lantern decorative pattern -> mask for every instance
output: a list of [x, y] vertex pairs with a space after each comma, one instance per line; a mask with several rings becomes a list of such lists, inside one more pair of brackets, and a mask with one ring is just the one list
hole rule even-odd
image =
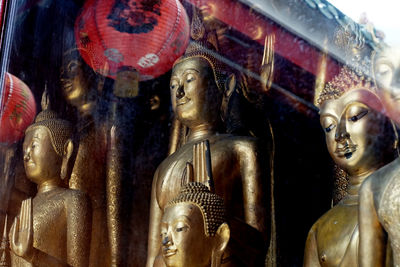
[[0, 130], [0, 143], [12, 143], [16, 142], [22, 138], [25, 130], [33, 121], [36, 114], [36, 105], [34, 97], [28, 86], [18, 78], [6, 72], [5, 77], [5, 81], [3, 89], [3, 102], [1, 107]]
[[85, 62], [97, 72], [104, 74], [105, 70], [108, 77], [115, 78], [119, 68], [127, 66], [135, 68], [140, 74], [142, 80], [147, 80], [158, 77], [171, 69], [174, 61], [183, 54], [189, 42], [189, 26], [188, 17], [184, 8], [178, 0], [88, 0], [75, 23], [75, 36], [80, 53]]

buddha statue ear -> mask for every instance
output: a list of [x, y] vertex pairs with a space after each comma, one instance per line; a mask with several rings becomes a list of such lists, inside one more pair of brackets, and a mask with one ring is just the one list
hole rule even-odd
[[71, 139], [68, 139], [65, 144], [64, 146], [62, 160], [61, 171], [60, 176], [63, 181], [66, 177], [67, 179], [69, 168], [69, 163], [73, 153], [73, 143]]
[[230, 238], [230, 231], [229, 227], [227, 223], [222, 223], [219, 227], [214, 237], [214, 242], [215, 240], [214, 247], [211, 257], [211, 267], [217, 267], [221, 266], [222, 258], [224, 252], [227, 246], [228, 242]]

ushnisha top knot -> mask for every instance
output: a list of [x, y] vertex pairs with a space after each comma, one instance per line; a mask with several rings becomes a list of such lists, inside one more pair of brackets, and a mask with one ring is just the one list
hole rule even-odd
[[339, 74], [334, 77], [331, 81], [327, 83], [318, 98], [317, 103], [320, 107], [325, 101], [333, 99], [337, 99], [342, 96], [346, 92], [356, 89], [364, 89], [369, 91], [375, 93], [376, 90], [371, 78], [367, 77], [363, 75], [357, 75], [356, 72], [345, 66], [341, 70]]
[[204, 221], [205, 232], [207, 236], [214, 236], [220, 225], [227, 221], [224, 203], [221, 197], [211, 192], [210, 191], [207, 186], [202, 183], [196, 182], [191, 182], [182, 187], [180, 192], [177, 197], [171, 200], [166, 206], [169, 206], [180, 203], [190, 203], [198, 206], [201, 211], [203, 215]]

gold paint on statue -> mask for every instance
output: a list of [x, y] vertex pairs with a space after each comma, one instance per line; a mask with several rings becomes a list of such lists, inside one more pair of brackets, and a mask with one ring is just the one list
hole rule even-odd
[[[174, 66], [170, 84], [172, 104], [176, 119], [187, 129], [188, 134], [183, 137], [187, 140], [178, 150], [163, 161], [155, 172], [152, 189], [148, 254], [147, 266], [153, 266], [156, 258], [160, 251], [161, 240], [160, 236], [161, 222], [163, 212], [169, 201], [178, 195], [184, 182], [181, 178], [186, 168], [187, 162], [193, 162], [193, 145], [203, 140], [209, 140], [211, 152], [211, 163], [215, 186], [215, 192], [224, 198], [229, 220], [237, 217], [261, 233], [265, 237], [267, 220], [266, 207], [266, 191], [263, 187], [263, 177], [260, 162], [265, 160], [259, 158], [260, 152], [257, 147], [257, 142], [254, 138], [246, 137], [241, 137], [218, 133], [221, 122], [220, 113], [224, 84], [218, 63], [215, 59], [203, 53], [188, 49], [185, 56], [177, 61]], [[235, 192], [243, 195], [234, 195], [234, 184], [242, 190]], [[176, 131], [177, 136], [180, 131]]]
[[274, 50], [275, 42], [275, 34], [268, 34], [270, 35], [266, 35], [264, 42], [264, 50], [260, 73], [261, 79], [261, 83], [264, 93], [269, 91], [271, 88], [273, 82], [274, 68], [275, 63], [274, 60], [275, 48]]
[[72, 128], [68, 122], [57, 118], [56, 114], [48, 110], [43, 110], [36, 118], [35, 122], [27, 129], [23, 146], [24, 154], [24, 164], [27, 177], [38, 186], [38, 192], [34, 198], [24, 200], [21, 206], [20, 215], [16, 217], [10, 231], [10, 245], [12, 253], [12, 266], [71, 266], [88, 266], [91, 225], [91, 211], [90, 202], [86, 195], [79, 191], [63, 188], [63, 179], [68, 179], [68, 171], [73, 149], [73, 144], [71, 140]]
[[10, 266], [9, 247], [9, 240], [7, 234], [7, 226], [8, 216], [6, 215], [5, 217], [3, 234], [0, 246], [0, 267], [8, 267]]
[[320, 120], [326, 136], [326, 141], [329, 153], [337, 165], [349, 174], [349, 186], [347, 190], [347, 196], [319, 219], [312, 227], [307, 238], [304, 261], [304, 266], [358, 266], [358, 245], [359, 239], [358, 216], [358, 191], [365, 178], [388, 162], [393, 156], [391, 147], [392, 141], [387, 135], [387, 131], [392, 125], [381, 112], [382, 106], [378, 98], [371, 89], [370, 84], [366, 81], [345, 68], [335, 79], [326, 86], [318, 101], [321, 106], [320, 113]]
[[162, 254], [166, 266], [174, 266], [178, 267], [191, 266], [208, 266], [217, 267], [221, 265], [222, 256], [228, 242], [230, 234], [228, 225], [226, 223], [223, 199], [215, 194], [211, 193], [207, 187], [202, 183], [196, 182], [192, 182], [182, 187], [178, 196], [169, 202], [164, 211], [161, 224]]
[[[393, 256], [393, 266], [399, 266], [400, 264], [400, 196], [400, 159], [398, 158], [371, 175], [364, 183], [360, 191], [360, 206], [359, 210], [360, 214], [359, 220], [360, 226], [360, 249], [359, 262], [360, 266], [365, 267], [369, 266], [374, 267], [388, 266]], [[400, 74], [400, 48], [386, 47], [376, 55], [374, 63], [374, 72], [378, 87], [378, 93], [385, 107], [386, 113], [390, 118], [397, 121], [397, 126], [399, 126], [400, 106], [400, 86], [399, 82]], [[398, 138], [396, 133], [396, 139], [392, 144], [393, 153], [398, 153]], [[394, 129], [389, 129], [386, 136], [390, 136]], [[392, 250], [392, 256], [387, 252]]]

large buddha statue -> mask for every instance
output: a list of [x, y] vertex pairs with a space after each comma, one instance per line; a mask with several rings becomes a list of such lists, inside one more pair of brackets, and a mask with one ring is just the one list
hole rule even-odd
[[24, 155], [24, 164], [27, 177], [37, 185], [37, 194], [33, 199], [25, 199], [21, 205], [20, 214], [15, 219], [10, 232], [10, 244], [12, 260], [12, 266], [88, 266], [91, 226], [91, 207], [89, 198], [82, 192], [66, 188], [65, 181], [69, 179], [70, 169], [74, 146], [71, 140], [72, 134], [72, 127], [69, 122], [59, 119], [55, 113], [47, 109], [38, 114], [33, 124], [26, 129], [23, 147]]
[[217, 195], [212, 193], [208, 187], [204, 184], [199, 182], [191, 182], [182, 187], [179, 194], [166, 205], [162, 219], [161, 224], [162, 257], [165, 264], [168, 267], [172, 266], [179, 267], [191, 266], [206, 267], [210, 266], [217, 267], [221, 265], [222, 256], [229, 240], [230, 235], [229, 228], [226, 222], [223, 199]]
[[[211, 155], [211, 162], [216, 194], [223, 197], [229, 223], [245, 230], [240, 233], [233, 228], [231, 230], [231, 243], [236, 241], [243, 246], [242, 252], [247, 253], [246, 247], [253, 244], [243, 240], [251, 236], [244, 233], [248, 230], [256, 232], [256, 236], [262, 239], [262, 244], [266, 244], [269, 221], [267, 213], [268, 207], [268, 196], [266, 185], [269, 180], [264, 174], [269, 166], [261, 167], [262, 162], [267, 163], [267, 159], [263, 158], [256, 139], [251, 137], [235, 136], [228, 134], [224, 134], [220, 108], [225, 89], [225, 81], [220, 63], [200, 45], [196, 44], [188, 48], [186, 54], [175, 62], [171, 75], [170, 88], [173, 111], [178, 122], [184, 126], [183, 136], [184, 142], [177, 150], [163, 161], [156, 170], [153, 180], [151, 202], [147, 266], [153, 266], [155, 259], [160, 252], [161, 239], [160, 235], [163, 213], [168, 203], [177, 196], [185, 183], [183, 178], [187, 163], [193, 161], [193, 144], [205, 140], [209, 140]], [[236, 262], [235, 254], [229, 244], [223, 259], [227, 266]], [[255, 256], [248, 256], [248, 260], [254, 260]]]
[[306, 244], [304, 259], [304, 266], [358, 266], [359, 225], [358, 220], [358, 192], [363, 181], [370, 175], [393, 159], [393, 146], [394, 136], [387, 133], [393, 133], [391, 122], [381, 113], [382, 105], [371, 84], [365, 77], [360, 77], [345, 66], [338, 75], [326, 85], [319, 98], [318, 102], [320, 106], [320, 122], [325, 132], [328, 151], [337, 165], [349, 174], [349, 185], [347, 189], [347, 195], [335, 206], [318, 219], [309, 232]]
[[[374, 267], [386, 266], [387, 262], [393, 260], [394, 266], [400, 266], [400, 162], [400, 158], [397, 158], [368, 177], [360, 190], [360, 206], [359, 210], [360, 236], [360, 247], [359, 264], [363, 267], [369, 266]], [[400, 76], [400, 48], [390, 47], [386, 47], [376, 55], [374, 62], [374, 72], [378, 88], [378, 94], [383, 102], [386, 114], [400, 126], [400, 86], [399, 82]], [[398, 137], [393, 143], [393, 149], [398, 151]], [[389, 135], [396, 129], [390, 129], [387, 135]]]

